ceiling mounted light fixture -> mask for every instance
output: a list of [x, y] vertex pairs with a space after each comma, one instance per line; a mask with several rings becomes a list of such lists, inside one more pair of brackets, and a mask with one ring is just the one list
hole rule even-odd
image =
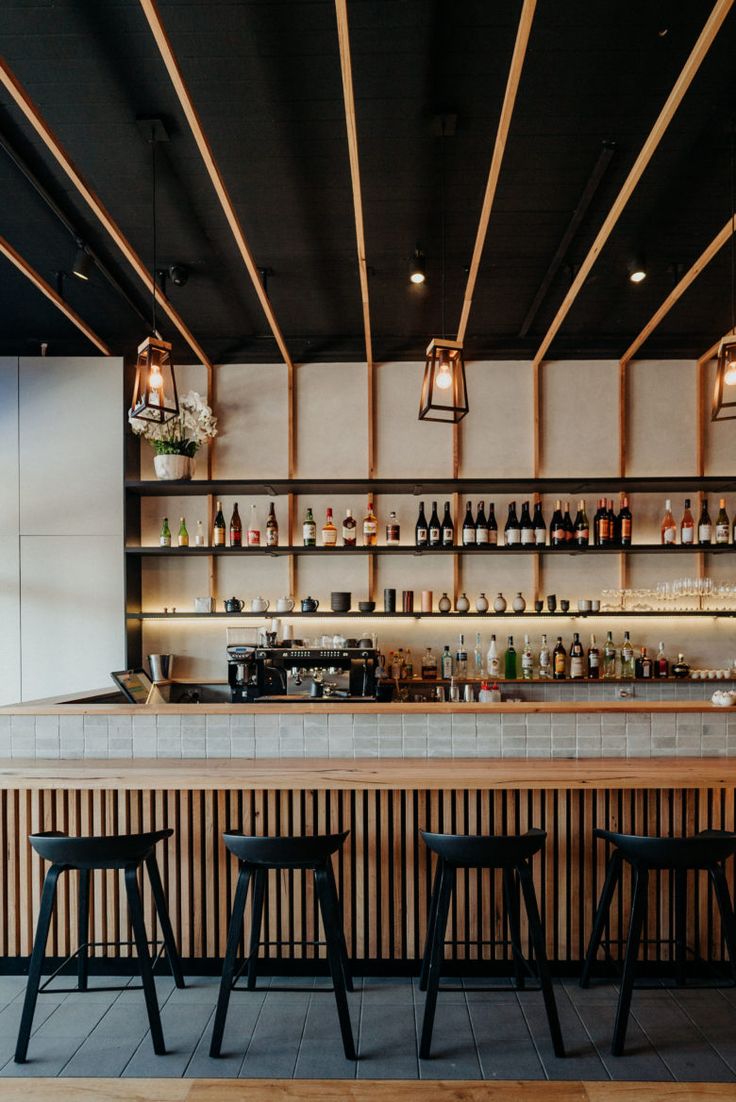
[[718, 349], [712, 406], [711, 421], [719, 421], [736, 419], [736, 242], [734, 236], [736, 229], [736, 206], [734, 127], [732, 122], [730, 144], [730, 197], [731, 219], [730, 256], [731, 332], [722, 338]]
[[151, 120], [150, 141], [152, 152], [152, 247], [153, 255], [151, 288], [152, 292], [152, 312], [151, 325], [152, 335], [144, 339], [138, 347], [136, 375], [130, 412], [130, 417], [164, 424], [179, 414], [179, 404], [172, 356], [172, 344], [161, 339], [157, 328], [156, 305], [156, 293], [157, 277], [156, 254], [157, 239], [156, 230], [156, 146], [160, 139], [157, 135], [155, 120]]
[[415, 285], [421, 285], [425, 283], [426, 279], [426, 259], [424, 254], [418, 246], [417, 247], [410, 262], [409, 275], [410, 282]]
[[91, 272], [94, 266], [94, 261], [81, 240], [77, 240], [77, 249], [72, 267], [72, 273], [81, 280], [88, 281]]
[[418, 418], [422, 420], [459, 423], [469, 412], [463, 352], [463, 341], [447, 339], [445, 322], [446, 254], [445, 167], [445, 141], [448, 134], [454, 132], [454, 117], [440, 116], [441, 128], [439, 132], [442, 143], [440, 161], [441, 205], [441, 313], [442, 337], [432, 338], [427, 347]]
[[629, 281], [636, 284], [643, 282], [647, 276], [647, 271], [644, 259], [641, 255], [636, 255], [629, 263], [627, 267]]

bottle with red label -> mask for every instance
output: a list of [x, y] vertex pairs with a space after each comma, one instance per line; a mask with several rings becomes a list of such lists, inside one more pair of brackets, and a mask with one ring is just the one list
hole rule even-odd
[[574, 542], [579, 547], [587, 547], [589, 544], [589, 523], [584, 500], [580, 499], [574, 525]]
[[561, 501], [558, 499], [555, 504], [555, 508], [550, 525], [550, 543], [552, 547], [560, 547], [566, 545], [567, 539], [561, 507]]
[[593, 522], [593, 533], [595, 546], [608, 546], [610, 542], [609, 522], [605, 499], [599, 499], [598, 506]]
[[633, 529], [633, 520], [628, 498], [625, 494], [622, 498], [622, 502], [618, 518], [619, 542], [622, 547], [630, 547], [633, 541], [632, 537]]

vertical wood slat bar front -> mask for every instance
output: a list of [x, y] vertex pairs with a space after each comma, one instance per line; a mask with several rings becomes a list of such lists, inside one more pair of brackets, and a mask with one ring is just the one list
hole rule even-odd
[[[0, 794], [0, 845], [7, 856], [0, 884], [3, 911], [0, 934], [1, 955], [12, 959], [29, 955], [43, 874], [47, 868], [30, 849], [27, 834], [47, 827], [91, 834], [112, 825], [130, 831], [171, 826], [178, 832], [158, 854], [162, 875], [169, 888], [171, 918], [185, 959], [221, 958], [235, 880], [233, 864], [220, 839], [226, 826], [257, 833], [350, 829], [337, 873], [348, 945], [355, 958], [380, 963], [391, 960], [418, 961], [424, 945], [432, 866], [418, 830], [515, 833], [536, 825], [548, 831], [547, 845], [535, 862], [534, 873], [551, 959], [575, 962], [583, 957], [607, 856], [606, 846], [592, 838], [596, 825], [632, 832], [647, 830], [678, 834], [733, 825], [736, 788], [713, 789], [445, 791], [305, 791], [301, 790], [225, 792], [182, 791], [7, 791]], [[449, 936], [499, 941], [507, 927], [499, 878], [485, 875], [461, 878]], [[316, 936], [313, 892], [296, 877], [290, 887], [286, 880], [270, 882], [265, 937], [307, 942]], [[128, 937], [129, 924], [123, 897], [112, 876], [95, 875], [91, 937]], [[694, 878], [689, 914], [692, 936], [704, 958], [723, 958], [722, 934], [705, 878]], [[64, 956], [76, 947], [76, 875], [66, 874], [69, 880], [60, 899], [50, 953]], [[646, 937], [670, 937], [673, 886], [662, 876], [657, 895], [651, 894]], [[509, 959], [507, 949], [495, 943], [491, 950], [460, 946], [454, 956], [468, 962]], [[612, 936], [625, 925], [631, 900], [628, 875], [610, 913]], [[322, 952], [301, 944], [278, 955], [309, 960]], [[155, 937], [150, 891], [144, 882], [145, 911]], [[727, 872], [733, 892], [733, 864]], [[525, 921], [521, 938], [529, 938]]]

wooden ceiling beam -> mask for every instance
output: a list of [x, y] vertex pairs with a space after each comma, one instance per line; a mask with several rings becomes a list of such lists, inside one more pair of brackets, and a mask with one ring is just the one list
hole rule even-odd
[[638, 350], [645, 342], [680, 298], [730, 238], [732, 234], [734, 221], [732, 217], [708, 245], [690, 268], [683, 276], [655, 313], [621, 357], [621, 364], [628, 364]]
[[259, 268], [253, 256], [245, 234], [184, 79], [171, 43], [163, 25], [155, 0], [139, 0], [158, 48], [220, 204], [273, 336], [286, 365], [293, 368], [293, 362], [272, 305], [264, 287]]
[[47, 298], [86, 336], [89, 341], [93, 344], [106, 356], [112, 356], [110, 348], [64, 300], [58, 293], [25, 259], [5, 238], [0, 236], [0, 252]]
[[502, 106], [495, 141], [485, 193], [481, 209], [480, 218], [466, 286], [457, 337], [458, 342], [464, 341], [477, 278], [484, 248], [492, 207], [494, 201], [522, 72], [536, 7], [536, 0], [524, 0], [520, 18]]
[[733, 5], [734, 0], [716, 0], [710, 15], [652, 128], [578, 271], [534, 357], [535, 365], [542, 361], [587, 278], [645, 170], [657, 150], [659, 144]]
[[[135, 250], [109, 212], [76, 167], [52, 130], [3, 58], [0, 58], [0, 81], [9, 93], [15, 103], [69, 179], [76, 190], [118, 247], [149, 292], [153, 294], [153, 281], [152, 276]], [[203, 349], [179, 314], [160, 289], [156, 287], [156, 298], [174, 325], [201, 363], [209, 367], [210, 362]]]
[[355, 228], [365, 342], [366, 358], [369, 368], [373, 367], [373, 356], [370, 313], [368, 277], [358, 145], [347, 6], [347, 0], [335, 0], [340, 61], [341, 67], [349, 159], [353, 197]]

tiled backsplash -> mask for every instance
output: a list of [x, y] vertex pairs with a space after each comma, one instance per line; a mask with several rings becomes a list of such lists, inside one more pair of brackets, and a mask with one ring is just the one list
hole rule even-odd
[[736, 711], [665, 713], [479, 713], [470, 711], [453, 714], [305, 714], [292, 711], [279, 714], [64, 716], [0, 715], [0, 758], [124, 758], [425, 757], [516, 757], [547, 758], [713, 756], [736, 756]]

